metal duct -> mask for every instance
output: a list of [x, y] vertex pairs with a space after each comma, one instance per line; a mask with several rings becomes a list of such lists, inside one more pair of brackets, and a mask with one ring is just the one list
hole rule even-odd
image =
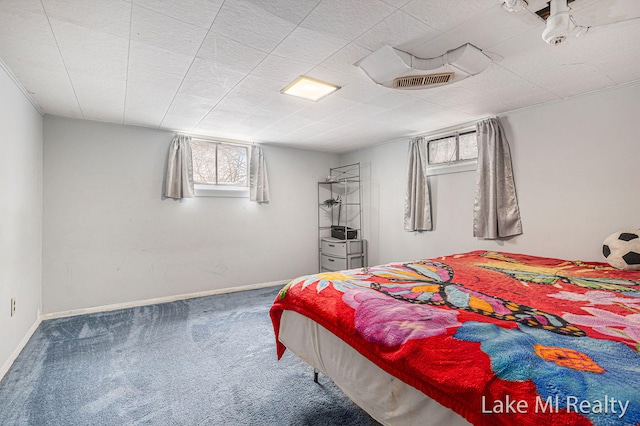
[[[492, 60], [480, 50], [471, 44], [467, 43], [440, 56], [433, 58], [420, 58], [411, 54], [389, 46], [384, 46], [362, 59], [356, 63], [373, 81], [382, 86], [398, 89], [419, 89], [435, 87], [450, 84], [481, 72], [491, 64]], [[397, 85], [393, 82], [404, 77], [416, 77], [420, 77], [428, 84], [410, 85]], [[452, 74], [450, 78], [438, 82], [439, 75]]]

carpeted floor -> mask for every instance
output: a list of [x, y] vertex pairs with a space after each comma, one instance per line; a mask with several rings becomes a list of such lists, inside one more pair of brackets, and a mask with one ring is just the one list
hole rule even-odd
[[378, 425], [375, 421], [355, 405], [327, 378], [321, 375], [319, 384], [313, 383], [313, 369], [288, 351], [280, 362], [276, 361], [274, 335], [267, 311], [280, 288], [274, 287], [109, 312], [46, 321], [42, 323], [0, 384], [0, 425], [204, 425]]

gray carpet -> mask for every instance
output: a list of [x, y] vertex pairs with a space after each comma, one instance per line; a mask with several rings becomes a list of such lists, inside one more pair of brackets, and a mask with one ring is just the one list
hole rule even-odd
[[369, 416], [356, 406], [327, 378], [321, 375], [319, 384], [313, 383], [313, 369], [288, 351], [281, 361], [276, 361], [274, 335], [267, 311], [280, 288], [274, 287], [109, 312], [46, 321], [41, 324], [0, 384], [0, 425], [131, 425], [140, 424], [163, 425], [378, 425]]

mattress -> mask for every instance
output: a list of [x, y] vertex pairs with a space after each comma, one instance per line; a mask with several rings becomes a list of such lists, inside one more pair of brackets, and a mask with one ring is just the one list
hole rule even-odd
[[[299, 277], [282, 288], [270, 310], [279, 358], [288, 348], [336, 381], [346, 394], [383, 424], [433, 424], [435, 416], [450, 416], [448, 409], [473, 424], [486, 425], [640, 425], [640, 271], [622, 271], [605, 264], [487, 251], [473, 252]], [[448, 424], [459, 419], [454, 416], [442, 421]]]
[[280, 322], [279, 339], [290, 351], [309, 364], [332, 379], [335, 384], [352, 400], [383, 425], [396, 426], [434, 425], [459, 426], [470, 425], [467, 421], [451, 410], [444, 407], [415, 388], [390, 375], [363, 356], [346, 343], [312, 320], [294, 311], [284, 311]]

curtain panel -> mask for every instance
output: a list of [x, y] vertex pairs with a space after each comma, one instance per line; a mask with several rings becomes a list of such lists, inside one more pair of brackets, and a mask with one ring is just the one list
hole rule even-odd
[[265, 157], [261, 147], [255, 145], [251, 147], [250, 164], [250, 183], [249, 187], [250, 191], [250, 201], [261, 203], [268, 203], [270, 200], [268, 178]]
[[476, 177], [476, 185], [474, 207], [474, 237], [486, 239], [496, 239], [509, 237], [522, 234], [522, 227], [513, 174], [510, 148], [502, 127], [497, 119], [492, 118], [479, 122], [476, 126], [478, 145], [478, 159]]
[[191, 137], [184, 135], [176, 135], [171, 144], [169, 150], [166, 174], [165, 189], [164, 196], [177, 199], [186, 198], [193, 198], [195, 195], [193, 177], [193, 168], [191, 146]]
[[404, 229], [407, 231], [428, 231], [432, 230], [432, 222], [430, 196], [426, 172], [427, 158], [427, 148], [423, 137], [418, 137], [410, 140], [407, 170], [407, 182], [404, 211]]

